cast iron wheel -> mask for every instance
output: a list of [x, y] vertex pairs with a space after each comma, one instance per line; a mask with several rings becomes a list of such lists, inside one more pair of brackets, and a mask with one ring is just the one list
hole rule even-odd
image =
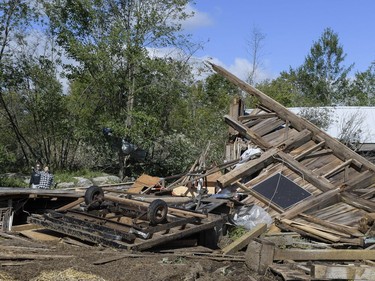
[[160, 199], [157, 199], [150, 203], [150, 204], [147, 211], [147, 217], [151, 225], [156, 225], [165, 221], [167, 216], [168, 207], [166, 202]]
[[88, 188], [85, 193], [85, 197], [84, 197], [86, 205], [89, 205], [94, 202], [97, 201], [101, 200], [104, 196], [104, 192], [103, 191], [100, 187], [96, 186], [92, 186]]

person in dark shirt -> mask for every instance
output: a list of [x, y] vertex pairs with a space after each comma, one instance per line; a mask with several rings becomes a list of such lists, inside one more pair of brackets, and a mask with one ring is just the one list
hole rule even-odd
[[37, 163], [35, 168], [33, 167], [31, 176], [30, 178], [29, 187], [34, 188], [39, 188], [39, 185], [41, 177], [41, 167], [39, 163]]

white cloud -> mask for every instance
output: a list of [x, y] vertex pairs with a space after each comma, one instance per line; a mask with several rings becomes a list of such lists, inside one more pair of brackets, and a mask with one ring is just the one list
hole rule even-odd
[[195, 29], [207, 26], [211, 26], [214, 24], [213, 20], [209, 15], [209, 14], [196, 10], [191, 4], [188, 4], [186, 8], [186, 13], [191, 14], [193, 11], [194, 15], [186, 20], [182, 23], [182, 28], [188, 31], [191, 31]]

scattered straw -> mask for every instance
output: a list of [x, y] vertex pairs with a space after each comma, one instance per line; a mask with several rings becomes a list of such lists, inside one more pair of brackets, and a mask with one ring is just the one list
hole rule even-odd
[[30, 280], [31, 281], [52, 281], [50, 280], [57, 281], [107, 281], [101, 277], [95, 275], [82, 272], [76, 270], [72, 268], [70, 268], [63, 271], [42, 271], [40, 275]]
[[3, 281], [17, 281], [7, 273], [2, 271], [0, 271], [0, 280]]

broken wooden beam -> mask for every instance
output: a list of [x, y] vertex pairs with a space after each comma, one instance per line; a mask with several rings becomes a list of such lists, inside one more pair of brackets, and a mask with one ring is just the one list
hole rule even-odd
[[257, 225], [252, 229], [222, 249], [223, 256], [230, 254], [232, 254], [246, 247], [253, 238], [258, 237], [262, 234], [267, 230], [267, 225], [264, 223], [262, 223]]

